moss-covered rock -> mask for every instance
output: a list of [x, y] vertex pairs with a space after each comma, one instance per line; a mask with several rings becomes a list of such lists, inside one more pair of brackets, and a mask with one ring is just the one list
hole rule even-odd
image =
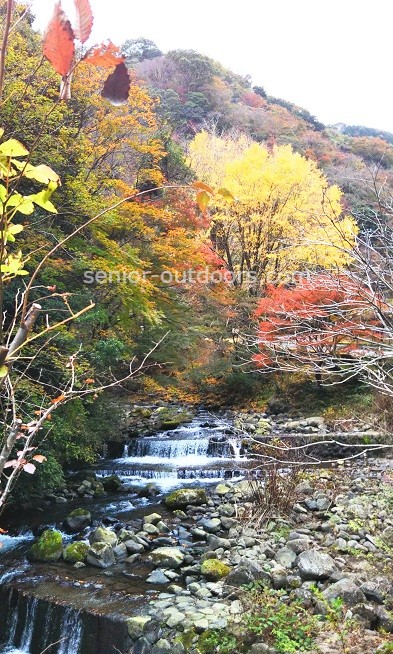
[[65, 521], [65, 526], [67, 530], [76, 533], [83, 530], [83, 529], [91, 524], [91, 514], [87, 509], [79, 508], [72, 511], [67, 517]]
[[178, 509], [182, 509], [188, 505], [192, 505], [199, 506], [203, 504], [207, 503], [208, 499], [205, 489], [180, 489], [173, 492], [165, 499], [165, 503], [168, 508], [173, 510]]
[[105, 491], [110, 492], [117, 492], [122, 489], [122, 483], [120, 478], [115, 474], [109, 476], [102, 479], [102, 484]]
[[63, 550], [63, 545], [62, 534], [53, 530], [46, 530], [33, 545], [28, 552], [28, 558], [33, 561], [46, 562], [53, 562], [57, 561], [61, 558]]
[[217, 581], [227, 576], [231, 571], [231, 567], [221, 561], [217, 559], [207, 559], [202, 563], [201, 568], [201, 574], [209, 580], [213, 581]]
[[95, 529], [89, 536], [89, 540], [91, 544], [98, 543], [104, 543], [111, 546], [116, 546], [118, 543], [118, 539], [115, 533], [109, 529], [100, 526]]
[[66, 562], [74, 564], [74, 563], [81, 562], [86, 563], [87, 553], [89, 549], [89, 545], [84, 542], [76, 542], [68, 545], [65, 549], [63, 553], [63, 557]]
[[161, 429], [168, 429], [166, 430], [174, 429], [183, 424], [192, 420], [192, 414], [185, 410], [180, 410], [176, 407], [159, 407], [154, 411], [153, 418], [156, 419]]

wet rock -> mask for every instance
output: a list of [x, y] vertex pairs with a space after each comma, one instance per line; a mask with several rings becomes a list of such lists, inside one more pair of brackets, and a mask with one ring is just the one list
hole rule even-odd
[[77, 533], [81, 531], [91, 524], [91, 513], [87, 509], [79, 508], [72, 511], [67, 517], [64, 524], [67, 531], [73, 533]]
[[269, 575], [263, 571], [263, 569], [257, 563], [250, 562], [238, 566], [229, 573], [225, 580], [225, 583], [230, 586], [240, 587], [240, 586], [251, 583], [257, 580], [264, 578], [269, 578]]
[[109, 476], [102, 479], [102, 484], [106, 492], [117, 492], [121, 490], [123, 486], [121, 479], [116, 475], [114, 474]]
[[28, 553], [28, 558], [33, 561], [42, 562], [53, 562], [57, 561], [61, 558], [63, 551], [63, 542], [61, 533], [53, 530], [45, 530], [39, 538], [36, 543], [33, 544]]
[[94, 542], [90, 547], [87, 554], [87, 562], [91, 565], [96, 567], [105, 569], [111, 566], [115, 563], [115, 558], [113, 550], [111, 546], [103, 542]]
[[184, 561], [185, 556], [183, 552], [178, 548], [174, 547], [160, 547], [155, 550], [151, 553], [151, 557], [154, 564], [160, 567], [165, 568], [175, 569], [181, 566]]
[[215, 489], [215, 493], [220, 496], [224, 496], [232, 492], [234, 490], [225, 484], [218, 484], [216, 488]]
[[204, 531], [210, 533], [216, 533], [220, 530], [221, 526], [221, 520], [218, 518], [213, 518], [211, 519], [202, 521], [201, 526]]
[[198, 506], [208, 503], [208, 498], [205, 489], [179, 489], [170, 494], [165, 500], [166, 506], [171, 509], [181, 509], [189, 505]]
[[303, 580], [319, 580], [329, 578], [336, 569], [336, 565], [331, 556], [314, 549], [303, 552], [298, 556], [297, 563], [301, 576]]
[[117, 561], [124, 561], [127, 559], [128, 555], [128, 551], [126, 546], [125, 543], [120, 543], [113, 547], [113, 552]]
[[159, 529], [154, 525], [149, 523], [145, 523], [143, 527], [143, 531], [150, 535], [158, 535], [159, 533]]
[[172, 646], [169, 642], [168, 640], [162, 639], [161, 638], [154, 646], [151, 652], [151, 654], [167, 654], [172, 653]]
[[144, 551], [144, 547], [142, 544], [138, 543], [133, 540], [128, 540], [123, 543], [126, 547], [128, 554], [138, 554]]

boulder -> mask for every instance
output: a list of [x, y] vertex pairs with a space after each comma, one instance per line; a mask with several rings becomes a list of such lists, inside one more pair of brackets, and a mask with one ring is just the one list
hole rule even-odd
[[185, 556], [183, 552], [179, 548], [173, 547], [161, 547], [154, 550], [151, 554], [152, 562], [159, 567], [164, 568], [175, 569], [181, 566], [184, 560]]
[[304, 551], [298, 556], [297, 563], [301, 576], [303, 580], [320, 580], [328, 578], [336, 571], [336, 566], [334, 561], [331, 556], [327, 554], [314, 549], [312, 550]]
[[62, 534], [56, 531], [48, 529], [44, 531], [36, 542], [30, 549], [28, 553], [28, 558], [33, 561], [42, 562], [53, 562], [57, 561], [61, 558], [63, 551], [63, 545]]
[[81, 531], [91, 524], [91, 514], [87, 509], [79, 508], [74, 510], [69, 514], [65, 520], [65, 527], [69, 532], [73, 533], [77, 533]]
[[118, 477], [119, 476], [114, 474], [109, 476], [102, 479], [102, 484], [106, 492], [117, 492], [122, 489], [122, 480]]
[[323, 592], [323, 596], [325, 600], [330, 603], [330, 601], [339, 598], [343, 599], [344, 604], [351, 607], [363, 602], [366, 600], [365, 596], [361, 589], [351, 580], [347, 578], [344, 578], [331, 585], [325, 590]]
[[111, 566], [115, 563], [115, 556], [113, 550], [111, 546], [103, 542], [94, 542], [90, 547], [87, 554], [87, 563], [96, 567], [105, 569]]
[[87, 554], [89, 549], [89, 545], [84, 542], [76, 542], [68, 545], [65, 549], [63, 553], [63, 557], [66, 562], [74, 564], [79, 562], [85, 563], [87, 559]]
[[99, 543], [104, 543], [111, 546], [116, 546], [118, 542], [118, 539], [115, 533], [109, 529], [102, 527], [98, 527], [90, 534], [89, 539], [90, 544]]
[[180, 489], [173, 492], [165, 499], [165, 503], [168, 508], [173, 510], [177, 509], [181, 509], [189, 505], [199, 506], [208, 502], [208, 498], [205, 489]]

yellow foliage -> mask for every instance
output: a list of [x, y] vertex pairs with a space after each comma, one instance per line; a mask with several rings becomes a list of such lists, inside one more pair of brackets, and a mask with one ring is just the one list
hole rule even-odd
[[236, 274], [253, 273], [253, 289], [269, 284], [289, 281], [294, 273], [311, 268], [343, 267], [349, 263], [351, 250], [357, 233], [356, 223], [351, 217], [343, 215], [342, 194], [338, 186], [330, 186], [326, 178], [313, 162], [294, 152], [290, 145], [276, 147], [271, 151], [256, 143], [249, 144], [244, 137], [225, 139], [204, 132], [198, 134], [190, 145], [190, 161], [199, 179], [214, 185], [223, 186], [233, 194], [235, 201], [229, 204], [223, 200], [217, 199], [212, 213], [211, 236], [218, 252], [225, 260], [231, 272]]

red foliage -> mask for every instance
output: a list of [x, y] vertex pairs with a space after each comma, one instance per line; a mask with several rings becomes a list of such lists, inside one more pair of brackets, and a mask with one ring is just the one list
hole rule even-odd
[[64, 77], [69, 74], [73, 63], [75, 51], [74, 39], [75, 37], [71, 24], [61, 7], [60, 1], [55, 6], [53, 15], [45, 33], [43, 43], [43, 54], [49, 61], [58, 74]]
[[88, 39], [91, 34], [93, 25], [93, 15], [91, 7], [89, 0], [74, 0], [76, 11], [76, 25], [74, 30], [76, 38], [82, 42], [80, 43], [85, 43]]
[[292, 357], [305, 363], [323, 357], [358, 356], [382, 341], [383, 334], [380, 323], [376, 316], [377, 305], [383, 309], [383, 302], [376, 297], [371, 290], [344, 275], [335, 276], [322, 273], [300, 281], [294, 287], [270, 286], [266, 289], [266, 296], [260, 300], [256, 313], [260, 319], [258, 331], [258, 341], [260, 352], [254, 359], [260, 367], [270, 367], [282, 357], [287, 360]]
[[266, 100], [259, 95], [251, 91], [250, 91], [243, 94], [241, 100], [242, 98], [242, 103], [248, 106], [255, 108], [261, 108], [267, 106], [267, 104]]

